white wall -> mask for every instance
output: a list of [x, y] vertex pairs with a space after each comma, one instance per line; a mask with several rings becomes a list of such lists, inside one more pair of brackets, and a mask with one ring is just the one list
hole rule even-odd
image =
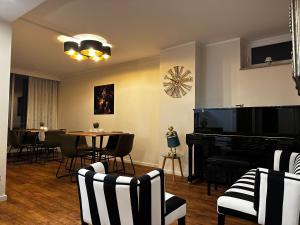
[[1, 177], [0, 184], [0, 201], [6, 200], [5, 190], [6, 176], [6, 168], [7, 146], [7, 138], [8, 124], [9, 90], [10, 71], [11, 53], [11, 43], [12, 33], [10, 25], [4, 22], [0, 22], [0, 52], [1, 50], [0, 59], [0, 88], [1, 92], [0, 97], [0, 103], [1, 107], [0, 114], [0, 179]]
[[[195, 107], [195, 81], [197, 76], [196, 71], [197, 62], [196, 64], [197, 45], [196, 41], [182, 45], [168, 49], [161, 52], [160, 57], [160, 74], [161, 78], [160, 91], [161, 98], [160, 117], [160, 135], [161, 151], [166, 152], [170, 150], [167, 147], [165, 135], [169, 126], [172, 125], [177, 132], [180, 140], [181, 144], [177, 149], [179, 153], [185, 154], [183, 166], [185, 171], [187, 171], [187, 157], [186, 134], [193, 132], [193, 127], [194, 123], [193, 118], [193, 110]], [[191, 91], [184, 96], [180, 98], [172, 98], [166, 94], [163, 88], [164, 77], [168, 70], [174, 66], [184, 66], [184, 68], [190, 70], [193, 77], [192, 87]], [[166, 168], [170, 168], [171, 161], [166, 163]], [[177, 172], [179, 169], [177, 165]]]
[[227, 107], [234, 106], [237, 104], [244, 104], [244, 106], [258, 106], [281, 105], [296, 105], [300, 104], [300, 99], [297, 94], [291, 75], [292, 70], [291, 65], [285, 65], [245, 70], [240, 70], [240, 38], [227, 41], [208, 45], [202, 48], [202, 62], [200, 86], [200, 97], [197, 106], [212, 107]]
[[297, 93], [294, 82], [292, 78], [292, 65], [280, 65], [282, 66], [277, 66], [257, 69], [253, 69], [240, 71], [237, 78], [238, 90], [238, 95], [237, 104], [243, 104], [246, 106], [261, 106], [284, 105], [300, 105], [300, 98]]
[[[59, 103], [59, 127], [74, 130], [88, 130], [92, 128], [93, 122], [100, 121], [100, 126], [108, 131], [119, 130], [134, 133], [135, 135], [134, 147], [132, 155], [133, 160], [152, 166], [157, 166], [159, 161], [160, 148], [158, 138], [160, 118], [159, 116], [160, 110], [160, 87], [159, 64], [159, 57], [154, 58], [146, 59], [116, 66], [112, 68], [97, 72], [67, 79], [61, 81]], [[109, 84], [115, 84], [115, 115], [93, 115], [93, 94], [94, 86]]]

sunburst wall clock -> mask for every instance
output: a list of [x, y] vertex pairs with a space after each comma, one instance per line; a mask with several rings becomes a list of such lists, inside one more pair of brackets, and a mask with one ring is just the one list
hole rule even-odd
[[186, 95], [192, 88], [193, 77], [190, 70], [186, 70], [183, 66], [173, 66], [175, 67], [169, 69], [164, 77], [163, 87], [166, 94], [174, 98], [180, 98]]

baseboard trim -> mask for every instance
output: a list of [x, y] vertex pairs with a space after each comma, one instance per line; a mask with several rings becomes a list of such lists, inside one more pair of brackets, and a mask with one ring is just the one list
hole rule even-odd
[[0, 202], [7, 201], [7, 195], [3, 195], [1, 196], [0, 197]]

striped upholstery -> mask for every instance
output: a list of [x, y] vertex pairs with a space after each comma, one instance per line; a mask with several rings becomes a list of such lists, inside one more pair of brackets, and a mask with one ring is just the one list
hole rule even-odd
[[286, 151], [276, 150], [274, 154], [274, 165], [273, 169], [276, 171], [280, 171], [285, 172], [294, 173], [294, 165], [296, 157], [299, 156], [299, 153], [292, 152]]
[[152, 171], [139, 178], [140, 182], [140, 211], [143, 225], [167, 225], [185, 216], [186, 214], [186, 201], [178, 197], [168, 193], [165, 193], [165, 183], [163, 170], [158, 169], [153, 171]]
[[300, 154], [299, 154], [296, 159], [295, 161], [294, 168], [294, 174], [299, 175], [300, 175]]
[[285, 152], [277, 150], [274, 155], [274, 170], [270, 170], [262, 168], [250, 170], [231, 186], [222, 196], [218, 198], [217, 204], [217, 208], [219, 216], [219, 224], [224, 225], [224, 216], [229, 215], [257, 222], [260, 224], [271, 225], [298, 225], [300, 205], [300, 177], [298, 176], [300, 173], [300, 153]]
[[85, 223], [96, 225], [104, 224], [107, 225], [139, 225], [137, 215], [138, 208], [137, 179], [121, 176], [113, 176], [106, 174], [97, 173], [86, 169], [80, 169], [78, 172], [78, 180], [80, 197], [81, 201], [82, 219]]
[[217, 209], [219, 214], [230, 215], [254, 221], [258, 220], [257, 219], [257, 213], [254, 207], [254, 185], [255, 179], [256, 169], [252, 169], [245, 174], [226, 191], [222, 196], [218, 198], [217, 203]]
[[280, 172], [266, 169], [258, 169], [256, 174], [255, 197], [255, 207], [258, 212], [258, 223], [264, 225], [299, 225], [300, 201], [300, 178], [296, 175], [289, 173]]
[[108, 165], [98, 162], [78, 171], [78, 190], [80, 198], [81, 214], [82, 223], [97, 225], [155, 225], [167, 225], [177, 220], [185, 217], [186, 211], [186, 202], [184, 200], [165, 192], [165, 184], [163, 171], [158, 169], [146, 174], [138, 179], [124, 176], [114, 176], [106, 174]]
[[97, 162], [97, 163], [90, 164], [87, 168], [86, 166], [86, 169], [94, 172], [99, 173], [105, 174], [108, 173], [108, 163], [106, 162], [100, 162], [102, 163]]

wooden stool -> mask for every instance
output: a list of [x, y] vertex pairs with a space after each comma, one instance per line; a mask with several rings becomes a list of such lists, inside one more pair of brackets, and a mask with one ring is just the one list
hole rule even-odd
[[179, 163], [181, 175], [183, 177], [182, 165], [181, 164], [181, 158], [184, 156], [182, 155], [177, 153], [176, 155], [168, 154], [162, 154], [162, 157], [164, 157], [162, 168], [163, 169], [164, 169], [166, 161], [166, 159], [171, 159], [172, 161], [172, 169], [173, 179], [173, 183], [175, 180], [175, 173], [174, 164], [174, 160], [177, 159]]

